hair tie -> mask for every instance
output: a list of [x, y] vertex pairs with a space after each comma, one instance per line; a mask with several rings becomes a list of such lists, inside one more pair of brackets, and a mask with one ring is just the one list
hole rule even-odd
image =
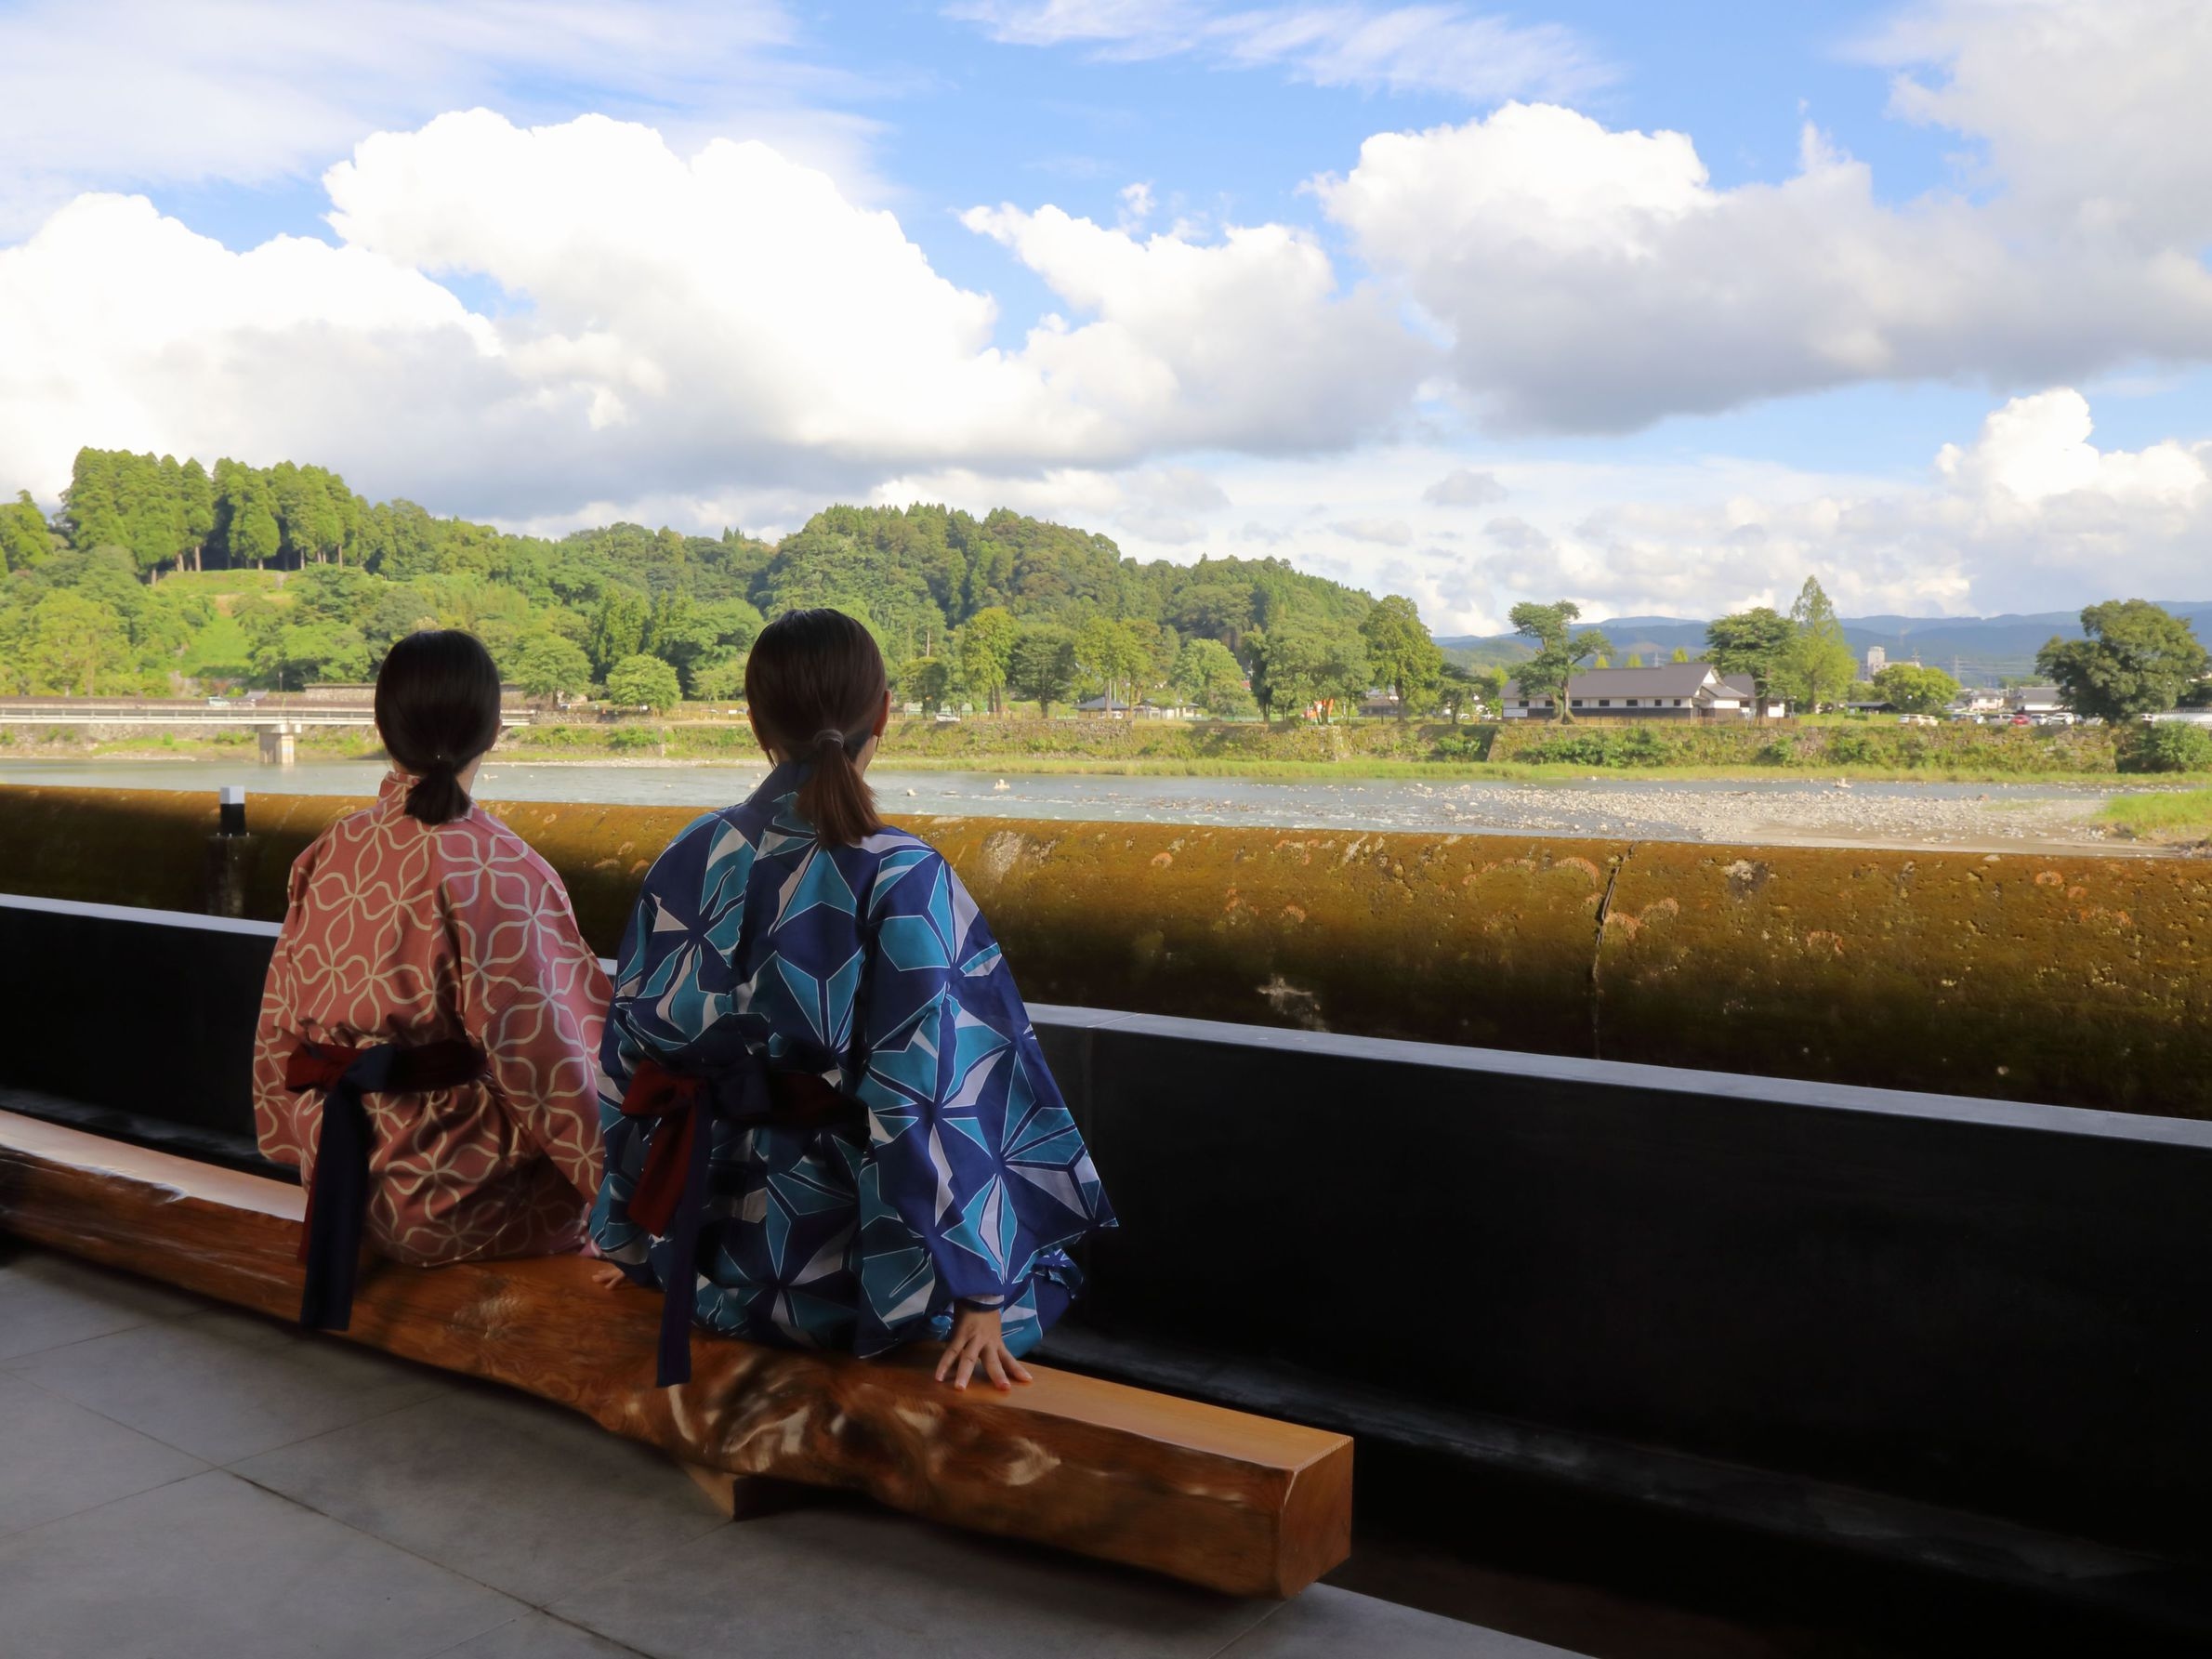
[[814, 739], [814, 747], [818, 750], [834, 742], [841, 749], [848, 746], [849, 740], [846, 733], [835, 728], [825, 728], [817, 732]]

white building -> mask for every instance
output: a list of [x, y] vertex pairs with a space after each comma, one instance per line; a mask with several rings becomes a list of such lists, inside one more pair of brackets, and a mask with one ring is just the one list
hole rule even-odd
[[[1749, 675], [1721, 676], [1710, 663], [1684, 663], [1637, 668], [1593, 669], [1572, 677], [1567, 687], [1570, 714], [1604, 718], [1748, 718], [1759, 712], [1755, 682]], [[1505, 718], [1549, 718], [1556, 712], [1549, 695], [1526, 696], [1518, 679], [1508, 681], [1502, 693]], [[1786, 710], [1781, 700], [1770, 698], [1765, 710], [1769, 718], [1780, 718]]]
[[1879, 645], [1869, 647], [1865, 654], [1865, 676], [1870, 680], [1888, 665], [1887, 650]]

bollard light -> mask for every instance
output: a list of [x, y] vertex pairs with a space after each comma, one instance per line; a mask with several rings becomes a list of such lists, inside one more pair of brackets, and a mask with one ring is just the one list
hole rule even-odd
[[247, 891], [261, 842], [247, 832], [245, 814], [245, 788], [239, 785], [225, 785], [218, 788], [218, 829], [206, 842], [204, 910], [214, 915], [243, 917], [246, 913]]

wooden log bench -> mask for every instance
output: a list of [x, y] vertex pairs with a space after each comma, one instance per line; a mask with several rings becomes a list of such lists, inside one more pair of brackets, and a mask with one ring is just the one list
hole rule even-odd
[[[858, 1491], [916, 1516], [1136, 1566], [1236, 1595], [1292, 1596], [1348, 1556], [1353, 1451], [1349, 1438], [1036, 1365], [1034, 1383], [1006, 1395], [982, 1386], [957, 1392], [931, 1377], [936, 1350], [920, 1345], [880, 1362], [770, 1350], [694, 1331], [692, 1381], [668, 1389], [652, 1385], [659, 1297], [627, 1285], [610, 1291], [590, 1284], [591, 1262], [564, 1257], [415, 1269], [380, 1261], [363, 1271], [348, 1338], [408, 1359], [513, 1387], [586, 1413], [602, 1426], [709, 1470]], [[296, 1314], [303, 1193], [296, 1187], [0, 1111], [0, 1227], [22, 1238], [276, 1317]]]

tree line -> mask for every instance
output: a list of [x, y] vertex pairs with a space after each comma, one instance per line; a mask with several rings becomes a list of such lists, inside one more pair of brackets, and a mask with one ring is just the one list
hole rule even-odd
[[[1863, 681], [1832, 602], [1816, 577], [1808, 576], [1788, 614], [1763, 606], [1724, 615], [1707, 625], [1705, 657], [1720, 674], [1751, 678], [1762, 707], [1771, 699], [1810, 713], [1850, 700], [1883, 703], [1903, 713], [1936, 714], [1951, 706], [1962, 689], [1949, 673], [1916, 663], [1889, 664]], [[2037, 670], [2052, 682], [2067, 708], [2084, 718], [2118, 721], [2212, 701], [2212, 660], [2187, 621], [2149, 601], [2129, 599], [2091, 605], [2081, 612], [2082, 639], [2051, 639], [2037, 654]], [[1525, 695], [1551, 698], [1560, 718], [1572, 720], [1566, 683], [1587, 667], [1609, 666], [1613, 646], [1597, 627], [1578, 626], [1579, 608], [1570, 601], [1516, 604], [1509, 619], [1533, 653], [1514, 670]], [[1624, 665], [1641, 666], [1632, 654]]]
[[1180, 702], [1215, 715], [1328, 713], [1387, 683], [1409, 710], [1435, 705], [1446, 669], [1410, 599], [1385, 598], [1296, 571], [1281, 560], [1207, 559], [1187, 566], [1126, 559], [1108, 537], [1000, 509], [980, 517], [941, 506], [828, 507], [774, 544], [730, 529], [712, 538], [622, 522], [546, 539], [434, 514], [405, 499], [370, 503], [330, 468], [283, 462], [269, 467], [86, 448], [79, 453], [60, 508], [49, 520], [26, 492], [0, 508], [0, 692], [154, 694], [235, 685], [281, 690], [368, 680], [392, 640], [420, 626], [464, 626], [486, 640], [506, 676], [539, 698], [605, 697], [653, 707], [740, 695], [746, 651], [768, 617], [799, 606], [834, 605], [861, 618], [882, 645], [902, 698], [933, 709], [956, 701], [999, 713], [1022, 701], [1047, 710], [1080, 697]]
[[[1079, 698], [1172, 701], [1218, 716], [1333, 716], [1381, 686], [1402, 716], [1441, 711], [1455, 720], [1498, 699], [1506, 674], [1445, 660], [1407, 597], [1371, 595], [1270, 560], [1209, 559], [1186, 566], [1125, 558], [1108, 537], [1000, 509], [980, 517], [939, 506], [828, 507], [774, 544], [730, 529], [712, 538], [621, 522], [546, 539], [434, 514], [406, 499], [370, 503], [329, 468], [284, 462], [267, 467], [82, 449], [59, 510], [50, 520], [25, 492], [0, 508], [0, 692], [151, 694], [236, 685], [284, 690], [368, 680], [392, 640], [420, 626], [464, 626], [486, 640], [507, 677], [541, 699], [589, 696], [653, 708], [740, 696], [746, 651], [767, 618], [797, 606], [833, 604], [862, 619], [881, 644], [902, 699], [932, 710], [958, 703], [999, 714], [1022, 702], [1048, 710]], [[1958, 689], [1941, 670], [1899, 663], [1863, 684], [1828, 595], [1810, 577], [1787, 614], [1761, 606], [1718, 618], [1706, 628], [1706, 660], [1799, 708], [1816, 708], [1858, 693], [1917, 713], [1945, 707]], [[2139, 599], [2085, 610], [2083, 640], [2052, 639], [2037, 661], [2078, 713], [2119, 719], [2204, 695], [2205, 653], [2185, 622]], [[1611, 645], [1564, 601], [1515, 606], [1510, 619], [1533, 653], [1513, 670], [1534, 696], [1559, 693], [1570, 675], [1610, 660]]]

